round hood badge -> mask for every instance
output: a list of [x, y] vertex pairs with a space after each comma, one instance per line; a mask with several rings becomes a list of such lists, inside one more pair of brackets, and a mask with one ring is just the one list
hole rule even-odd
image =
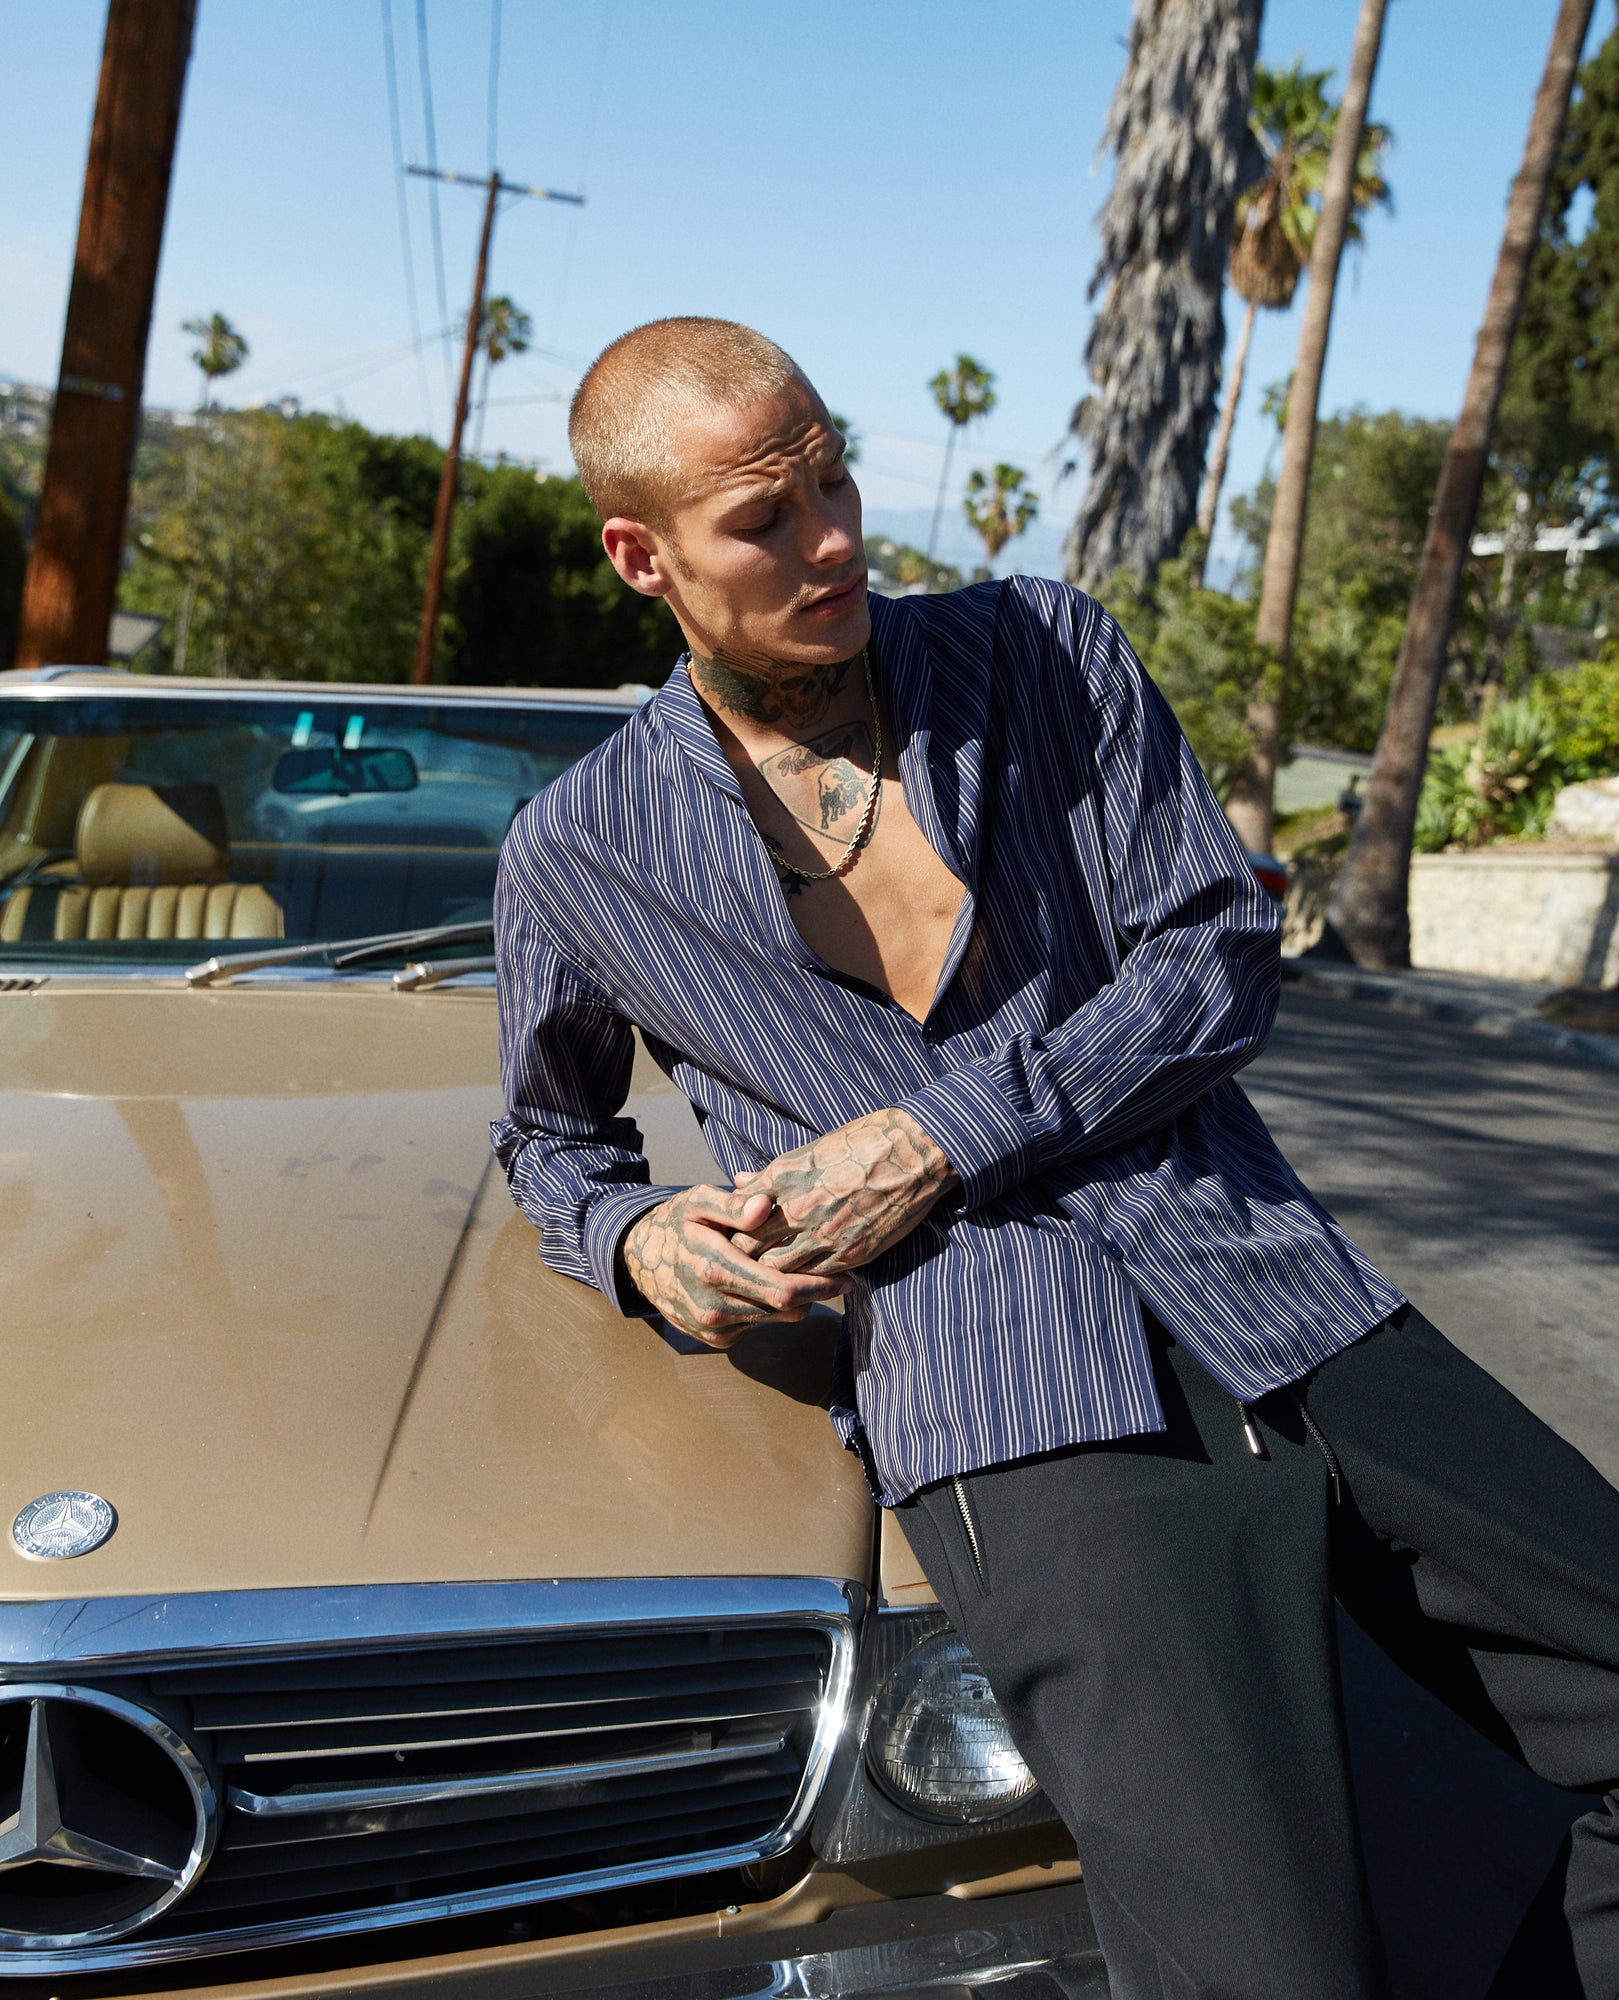
[[62, 1490], [39, 1497], [23, 1508], [12, 1525], [12, 1540], [25, 1557], [42, 1560], [73, 1558], [89, 1553], [107, 1541], [117, 1525], [117, 1515], [111, 1504], [99, 1495], [81, 1490]]

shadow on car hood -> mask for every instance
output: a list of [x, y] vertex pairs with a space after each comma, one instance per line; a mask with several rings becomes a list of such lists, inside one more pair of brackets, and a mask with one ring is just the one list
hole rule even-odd
[[[101, 1549], [72, 1561], [28, 1562], [4, 1535], [0, 1598], [114, 1595], [364, 1582], [635, 1575], [808, 1574], [864, 1579], [870, 1560], [871, 1516], [854, 1460], [838, 1449], [824, 1411], [834, 1321], [759, 1331], [726, 1356], [620, 1318], [594, 1291], [548, 1272], [489, 1155], [486, 1123], [496, 1108], [494, 1006], [488, 990], [401, 995], [367, 984], [189, 991], [168, 985], [111, 983], [0, 996], [0, 1264], [8, 1310], [7, 1396], [0, 1414], [0, 1533], [34, 1497], [65, 1487], [99, 1492], [118, 1510], [118, 1529]], [[693, 1180], [713, 1173], [685, 1105], [642, 1055], [631, 1103], [660, 1176]]]

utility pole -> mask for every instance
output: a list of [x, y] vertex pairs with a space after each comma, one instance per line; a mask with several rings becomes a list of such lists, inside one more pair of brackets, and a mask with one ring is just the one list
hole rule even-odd
[[476, 264], [471, 308], [468, 316], [456, 404], [437, 497], [427, 577], [412, 680], [416, 686], [430, 683], [438, 629], [443, 582], [472, 376], [481, 326], [493, 225], [499, 196], [503, 193], [543, 200], [559, 200], [583, 206], [584, 196], [507, 183], [493, 169], [487, 179], [412, 166], [406, 171], [421, 177], [486, 189], [486, 198]]
[[191, 48], [196, 0], [110, 0], [48, 451], [32, 549], [25, 576], [16, 666], [104, 663], [120, 568], [131, 464], [139, 422], [150, 319], [186, 70]]

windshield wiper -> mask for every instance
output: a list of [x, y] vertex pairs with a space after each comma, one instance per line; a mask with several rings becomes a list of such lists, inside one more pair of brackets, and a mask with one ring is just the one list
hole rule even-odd
[[281, 946], [217, 955], [186, 969], [184, 979], [192, 987], [206, 987], [236, 974], [279, 965], [322, 959], [334, 970], [344, 970], [377, 958], [416, 952], [428, 946], [481, 941], [493, 935], [493, 918], [357, 938], [334, 940], [289, 947]]
[[433, 987], [464, 974], [489, 972], [496, 969], [497, 961], [493, 955], [434, 961], [419, 961], [408, 964], [393, 976], [394, 988], [405, 991], [417, 991]]

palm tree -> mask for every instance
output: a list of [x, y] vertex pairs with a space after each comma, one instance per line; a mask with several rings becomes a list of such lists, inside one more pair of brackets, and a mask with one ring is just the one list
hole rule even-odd
[[925, 557], [929, 562], [933, 558], [946, 492], [952, 455], [958, 434], [975, 420], [986, 416], [995, 407], [994, 375], [966, 354], [958, 354], [953, 368], [940, 370], [927, 385], [950, 426], [937, 497]]
[[1022, 470], [1005, 462], [997, 463], [989, 474], [976, 467], [969, 477], [963, 506], [966, 518], [985, 544], [987, 566], [991, 566], [1008, 541], [1023, 533], [1038, 516], [1038, 503]]
[[474, 455], [480, 450], [492, 368], [510, 355], [526, 353], [530, 348], [533, 329], [531, 317], [505, 294], [484, 297], [479, 314], [478, 349], [485, 361], [478, 411]]
[[248, 342], [223, 315], [216, 311], [205, 318], [195, 318], [182, 323], [182, 331], [197, 337], [201, 344], [191, 356], [204, 378], [199, 408], [207, 408], [211, 402], [214, 383], [240, 368], [250, 352]]
[[1308, 267], [1310, 280], [1288, 406], [1282, 458], [1270, 523], [1255, 631], [1256, 642], [1270, 653], [1272, 665], [1247, 714], [1251, 753], [1231, 786], [1226, 802], [1228, 816], [1250, 851], [1269, 852], [1274, 836], [1274, 782], [1280, 759], [1286, 676], [1303, 541], [1319, 399], [1339, 267], [1353, 217], [1353, 196], [1361, 164], [1371, 89], [1379, 54], [1388, 0], [1362, 0], [1350, 61], [1327, 164]]
[[1090, 478], [1066, 547], [1071, 582], [1095, 591], [1121, 566], [1149, 580], [1160, 562], [1176, 553], [1191, 526], [1218, 393], [1224, 338], [1222, 293], [1238, 195], [1250, 179], [1253, 143], [1247, 124], [1262, 0], [1135, 0], [1126, 67], [1113, 100], [1103, 141], [1115, 154], [1114, 183], [1099, 217], [1102, 248], [1089, 290], [1105, 293], [1086, 345], [1086, 364], [1095, 388], [1072, 413], [1071, 429], [1087, 448]]
[[[1337, 109], [1325, 92], [1331, 71], [1307, 72], [1297, 59], [1287, 71], [1256, 64], [1249, 122], [1265, 162], [1263, 175], [1239, 199], [1228, 278], [1246, 308], [1199, 503], [1196, 523], [1202, 538], [1193, 579], [1200, 584], [1228, 462], [1229, 446], [1258, 308], [1285, 310], [1290, 306], [1311, 253], [1318, 208], [1337, 119]], [[1373, 203], [1391, 204], [1390, 192], [1379, 168], [1391, 135], [1385, 125], [1367, 124], [1352, 188], [1348, 242], [1363, 240], [1359, 217]]]
[[[182, 323], [182, 331], [196, 337], [200, 344], [191, 354], [203, 377], [199, 411], [210, 409], [214, 384], [242, 366], [250, 351], [245, 337], [218, 311]], [[172, 667], [174, 674], [183, 675], [187, 669], [190, 630], [195, 607], [196, 587], [194, 578], [188, 576], [182, 595], [177, 621]], [[194, 435], [186, 455], [186, 493], [188, 513], [195, 503], [197, 486], [197, 443]]]
[[1397, 968], [1409, 965], [1408, 889], [1410, 852], [1433, 720], [1464, 559], [1467, 554], [1488, 458], [1490, 439], [1553, 167], [1559, 151], [1580, 55], [1593, 10], [1593, 0], [1562, 0], [1533, 109], [1523, 159], [1509, 198], [1503, 237], [1461, 410], [1447, 448], [1372, 772], [1343, 872], [1327, 913], [1338, 937], [1360, 964]]

